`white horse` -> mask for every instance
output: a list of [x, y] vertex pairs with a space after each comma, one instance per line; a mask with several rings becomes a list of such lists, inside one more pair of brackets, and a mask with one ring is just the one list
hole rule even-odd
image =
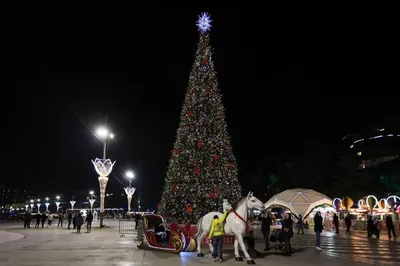
[[[239, 253], [238, 246], [239, 244], [247, 260], [247, 264], [255, 264], [254, 260], [250, 257], [246, 249], [243, 239], [246, 233], [246, 229], [248, 228], [247, 218], [247, 214], [249, 209], [254, 209], [263, 210], [264, 206], [262, 202], [252, 195], [254, 194], [249, 191], [249, 194], [238, 203], [236, 210], [228, 214], [224, 228], [225, 235], [235, 235], [234, 245], [235, 259], [237, 261], [241, 261], [243, 260]], [[204, 255], [201, 251], [201, 243], [203, 238], [208, 235], [209, 231], [210, 231], [213, 218], [216, 215], [221, 216], [222, 214], [218, 212], [211, 212], [200, 218], [197, 224], [198, 232], [195, 237], [197, 238], [197, 245], [198, 257], [203, 257]], [[213, 247], [211, 243], [209, 243], [209, 247], [212, 253]]]

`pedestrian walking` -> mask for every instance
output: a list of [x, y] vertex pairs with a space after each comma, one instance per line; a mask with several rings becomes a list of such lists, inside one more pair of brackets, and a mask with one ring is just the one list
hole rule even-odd
[[137, 211], [134, 217], [135, 223], [135, 229], [138, 229], [138, 223], [140, 219], [140, 215]]
[[72, 213], [70, 210], [68, 213], [68, 231], [70, 229], [73, 217]]
[[257, 256], [260, 257], [260, 253], [255, 249], [255, 239], [254, 234], [252, 229], [248, 234], [248, 235], [244, 237], [244, 241], [246, 241], [247, 246], [247, 250], [249, 254], [252, 252], [256, 253]]
[[52, 222], [54, 217], [52, 213], [50, 212], [47, 217], [48, 221], [48, 225], [46, 225], [50, 228], [51, 228]]
[[391, 215], [387, 215], [386, 218], [386, 225], [388, 232], [388, 237], [391, 238], [391, 233], [393, 233], [393, 237], [397, 237], [394, 229], [394, 225], [393, 222], [392, 217]]
[[320, 237], [323, 230], [323, 219], [319, 210], [316, 214], [316, 215], [314, 218], [314, 230], [316, 234], [316, 248], [318, 251], [322, 251], [322, 249], [320, 246]]
[[34, 216], [36, 216], [36, 221], [35, 228], [39, 228], [40, 223], [41, 219], [41, 215], [38, 213]]
[[41, 220], [42, 228], [44, 228], [44, 225], [47, 217], [45, 213], [44, 212], [41, 216]]
[[282, 229], [283, 237], [285, 244], [285, 248], [284, 250], [286, 254], [290, 255], [292, 252], [291, 243], [291, 239], [293, 236], [293, 221], [289, 213], [285, 213], [284, 215], [284, 219], [282, 221]]
[[83, 218], [80, 212], [75, 216], [75, 224], [77, 229], [77, 233], [80, 233], [81, 227], [83, 224]]
[[297, 224], [298, 231], [297, 234], [300, 234], [300, 229], [303, 235], [304, 234], [303, 225], [303, 220], [302, 215], [299, 215], [298, 219]]
[[94, 218], [92, 213], [90, 210], [86, 218], [87, 228], [87, 233], [90, 233], [91, 231], [91, 227], [93, 219]]
[[333, 222], [336, 232], [336, 234], [339, 234], [339, 218], [337, 214], [335, 213], [333, 217]]
[[264, 211], [259, 215], [258, 220], [262, 222], [261, 226], [261, 230], [264, 238], [265, 247], [264, 250], [265, 251], [269, 250], [270, 246], [270, 227], [272, 223], [272, 220], [270, 216], [270, 213]]
[[78, 214], [74, 213], [72, 220], [73, 222], [73, 229], [76, 229], [76, 219]]
[[24, 228], [30, 228], [31, 216], [30, 212], [27, 211], [24, 216]]
[[372, 220], [372, 216], [369, 216], [367, 222], [367, 237], [369, 238], [373, 235], [375, 234], [377, 238], [378, 240], [380, 236], [379, 231], [379, 225], [376, 219], [377, 218], [373, 219]]
[[213, 246], [213, 252], [212, 254], [214, 262], [218, 261], [217, 260], [217, 252], [219, 255], [219, 261], [222, 262], [223, 260], [223, 251], [224, 229], [224, 222], [228, 213], [230, 213], [226, 210], [224, 210], [223, 216], [219, 217], [216, 214], [213, 218], [213, 219], [210, 232], [208, 237], [211, 244], [212, 242]]
[[58, 214], [58, 223], [57, 227], [61, 227], [62, 229], [63, 225], [64, 215], [61, 210]]
[[346, 233], [347, 235], [347, 233], [351, 234], [350, 227], [351, 229], [351, 222], [352, 224], [350, 214], [347, 214], [345, 218], [345, 223], [347, 228]]

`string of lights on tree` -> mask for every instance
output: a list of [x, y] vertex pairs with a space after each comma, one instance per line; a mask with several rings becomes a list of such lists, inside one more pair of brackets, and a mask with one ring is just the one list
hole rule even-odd
[[159, 205], [159, 213], [169, 220], [181, 223], [188, 221], [194, 222], [206, 213], [219, 210], [222, 205], [222, 199], [226, 197], [233, 206], [241, 199], [241, 188], [238, 178], [238, 171], [235, 157], [232, 149], [225, 119], [225, 112], [222, 102], [222, 97], [218, 85], [217, 76], [212, 58], [209, 32], [212, 20], [207, 13], [202, 13], [196, 24], [200, 32], [200, 36], [193, 66], [189, 78], [189, 82], [180, 118], [180, 123], [177, 133], [176, 141], [173, 148], [170, 160], [161, 201]]

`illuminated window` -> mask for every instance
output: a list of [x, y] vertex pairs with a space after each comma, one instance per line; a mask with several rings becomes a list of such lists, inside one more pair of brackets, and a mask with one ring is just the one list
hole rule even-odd
[[356, 155], [361, 156], [362, 154], [362, 152], [360, 151], [356, 153], [358, 154]]

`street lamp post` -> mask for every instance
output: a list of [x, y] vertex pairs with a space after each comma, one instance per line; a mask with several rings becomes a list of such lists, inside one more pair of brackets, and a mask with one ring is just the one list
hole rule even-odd
[[128, 214], [130, 213], [131, 207], [131, 203], [132, 197], [136, 189], [131, 187], [131, 181], [134, 177], [134, 175], [132, 171], [127, 171], [125, 175], [129, 180], [129, 187], [125, 188], [124, 189], [127, 195], [128, 205]]
[[93, 198], [94, 192], [95, 191], [91, 191], [89, 192], [92, 198], [89, 199], [90, 204], [91, 208], [91, 212], [93, 212], [93, 206], [95, 201], [97, 201]]
[[40, 199], [37, 199], [38, 204], [37, 202], [38, 213], [40, 213], [40, 205], [41, 207]]
[[73, 209], [76, 202], [77, 201], [70, 201], [71, 206], [71, 210], [75, 210]]
[[115, 163], [115, 160], [113, 163], [110, 159], [106, 159], [106, 153], [107, 141], [114, 138], [114, 134], [110, 133], [106, 128], [99, 128], [96, 132], [96, 136], [103, 141], [103, 159], [99, 159], [97, 158], [92, 162], [96, 171], [99, 175], [100, 196], [100, 227], [103, 227], [104, 205], [106, 188], [108, 180], [108, 175], [110, 174]]
[[31, 204], [30, 203], [31, 211], [32, 213], [34, 205], [34, 200], [30, 200]]
[[46, 202], [45, 204], [46, 206], [46, 212], [48, 212], [48, 208], [50, 204], [48, 201], [49, 201], [49, 198], [47, 197], [45, 198]]
[[60, 202], [60, 196], [57, 195], [56, 198], [57, 199], [56, 203], [57, 209], [57, 213], [58, 213]]

